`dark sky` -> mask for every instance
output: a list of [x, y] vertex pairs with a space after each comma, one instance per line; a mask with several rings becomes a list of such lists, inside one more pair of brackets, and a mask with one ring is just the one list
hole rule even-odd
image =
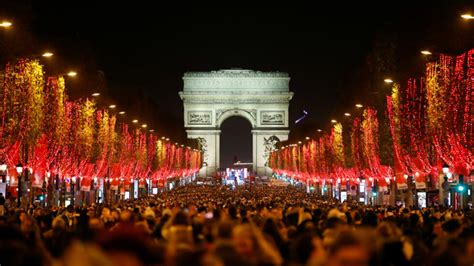
[[[350, 110], [355, 102], [370, 103], [371, 94], [384, 86], [378, 80], [381, 71], [392, 72], [385, 74], [401, 79], [421, 73], [424, 62], [418, 51], [428, 48], [438, 52], [458, 53], [474, 46], [474, 22], [463, 22], [458, 15], [474, 8], [474, 2], [450, 0], [440, 1], [306, 1], [312, 4], [302, 4], [298, 1], [284, 1], [288, 3], [231, 1], [226, 4], [212, 4], [205, 1], [193, 1], [189, 3], [181, 1], [59, 1], [29, 1], [3, 0], [0, 6], [0, 16], [11, 19], [16, 25], [7, 33], [1, 33], [3, 60], [10, 54], [22, 55], [39, 53], [48, 48], [58, 55], [52, 62], [45, 62], [49, 71], [58, 73], [69, 67], [77, 69], [81, 75], [68, 83], [72, 97], [81, 97], [97, 90], [103, 94], [101, 105], [114, 103], [126, 110], [128, 121], [136, 117], [151, 125], [159, 132], [185, 143], [182, 108], [178, 93], [182, 88], [182, 74], [186, 71], [207, 71], [235, 67], [266, 71], [285, 71], [291, 75], [291, 90], [296, 94], [290, 106], [290, 117], [292, 124], [305, 108], [311, 115], [297, 126], [292, 126], [292, 138], [296, 139], [315, 132], [315, 128], [329, 128], [329, 119], [341, 117], [343, 113]], [[379, 67], [379, 73], [372, 72]]]

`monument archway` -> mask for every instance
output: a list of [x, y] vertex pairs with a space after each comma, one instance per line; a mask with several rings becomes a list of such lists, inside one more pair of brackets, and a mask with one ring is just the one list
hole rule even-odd
[[212, 175], [220, 166], [220, 127], [227, 118], [234, 116], [240, 116], [246, 118], [252, 126], [252, 143], [253, 171], [258, 175], [271, 175], [271, 170], [267, 165], [269, 154], [278, 142], [287, 140], [289, 132], [288, 127], [288, 113], [289, 101], [293, 98], [293, 93], [289, 89], [290, 76], [286, 73], [280, 72], [266, 72], [236, 69], [205, 72], [186, 72], [183, 77], [183, 89], [179, 94], [184, 104], [184, 119], [187, 136], [198, 140], [204, 152], [203, 168], [199, 171], [201, 176]]
[[250, 123], [247, 119], [240, 116], [231, 116], [224, 120], [220, 127], [221, 132], [220, 135], [220, 168], [224, 169], [228, 167], [233, 167], [233, 163], [237, 162], [244, 163], [248, 163], [253, 161], [252, 154], [252, 127]]

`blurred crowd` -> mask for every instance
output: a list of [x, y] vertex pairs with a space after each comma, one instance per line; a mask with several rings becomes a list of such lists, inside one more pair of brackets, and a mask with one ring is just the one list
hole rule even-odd
[[0, 265], [211, 265], [413, 265], [474, 265], [474, 230], [472, 213], [437, 207], [415, 210], [385, 206], [364, 206], [354, 202], [339, 203], [333, 199], [320, 197], [295, 187], [250, 186], [237, 187], [234, 191], [224, 186], [203, 186], [187, 185], [155, 196], [109, 205], [105, 204], [44, 208], [31, 205], [28, 209], [8, 208], [0, 195], [0, 204], [3, 210], [0, 214]]

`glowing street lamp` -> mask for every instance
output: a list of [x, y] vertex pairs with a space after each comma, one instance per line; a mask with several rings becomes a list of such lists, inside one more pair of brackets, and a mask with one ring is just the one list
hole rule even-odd
[[307, 137], [304, 138], [307, 140], [311, 139], [307, 136]]
[[136, 123], [135, 124], [139, 122], [137, 121], [139, 120], [136, 119], [132, 120], [132, 123]]
[[53, 56], [54, 54], [50, 52], [46, 52], [42, 54], [43, 57], [47, 57], [48, 58]]
[[388, 83], [393, 83], [393, 80], [389, 78], [387, 78], [383, 80], [385, 81], [383, 82]]
[[350, 117], [352, 115], [349, 113], [345, 113], [343, 114], [347, 117]]
[[0, 165], [0, 173], [2, 177], [2, 183], [6, 183], [6, 174], [7, 166], [5, 162], [2, 162]]
[[332, 118], [331, 123], [337, 123], [337, 120], [333, 119]]
[[356, 104], [355, 107], [360, 108], [364, 107], [363, 106], [362, 104]]
[[442, 172], [445, 174], [448, 174], [449, 172], [449, 165], [448, 165], [445, 163], [444, 163], [442, 168]]
[[3, 21], [0, 23], [0, 27], [7, 28], [8, 28], [12, 26], [12, 23], [8, 21]]
[[427, 50], [423, 50], [422, 52], [421, 50], [421, 54], [426, 55], [430, 55], [433, 53]]
[[470, 14], [462, 14], [461, 17], [466, 20], [473, 20], [474, 18], [474, 16]]
[[154, 132], [154, 129], [150, 129], [149, 132], [152, 132], [150, 133]]
[[125, 113], [125, 111], [121, 111], [117, 114], [124, 115]]
[[147, 124], [142, 124], [141, 127], [143, 128], [147, 128]]
[[322, 132], [322, 129], [317, 129], [317, 132]]
[[71, 77], [75, 77], [77, 74], [77, 72], [73, 71], [71, 71], [66, 74]]
[[97, 92], [92, 94], [93, 97], [96, 97], [100, 96], [100, 93]]
[[116, 108], [116, 105], [109, 105], [109, 108], [112, 109]]

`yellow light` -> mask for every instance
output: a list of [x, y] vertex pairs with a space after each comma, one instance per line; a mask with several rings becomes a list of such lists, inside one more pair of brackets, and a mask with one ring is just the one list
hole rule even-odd
[[154, 130], [152, 129], [150, 129], [149, 132], [154, 132]]
[[132, 123], [138, 123], [138, 121], [139, 120], [136, 119], [132, 120]]
[[307, 137], [304, 138], [307, 140], [311, 139], [307, 136]]
[[356, 104], [355, 106], [358, 108], [362, 108], [364, 106], [361, 104]]
[[71, 71], [67, 73], [68, 76], [73, 77], [77, 75], [77, 73], [73, 71]]
[[302, 142], [300, 141], [298, 141], [298, 144], [302, 144]]
[[352, 115], [349, 113], [345, 113], [343, 114], [347, 117], [350, 117]]
[[46, 52], [41, 55], [44, 57], [52, 57], [54, 54], [50, 52]]
[[461, 18], [468, 20], [474, 19], [474, 16], [470, 14], [464, 14], [460, 16], [463, 17]]
[[431, 52], [427, 50], [423, 50], [422, 52], [421, 50], [421, 54], [426, 55], [431, 55], [432, 53]]
[[322, 129], [317, 129], [318, 132], [322, 132]]
[[2, 23], [0, 23], [0, 27], [4, 27], [7, 28], [13, 25], [12, 24], [12, 23], [8, 21], [2, 21]]
[[383, 82], [388, 83], [393, 83], [393, 80], [389, 78], [387, 78], [383, 80], [385, 81]]
[[147, 126], [147, 124], [142, 124], [141, 126], [142, 128], [146, 128]]
[[109, 108], [112, 109], [116, 108], [116, 105], [109, 105]]
[[120, 111], [119, 113], [120, 115], [124, 115], [125, 113], [125, 111]]
[[337, 123], [337, 120], [333, 119], [330, 121], [333, 123]]
[[164, 140], [166, 138], [164, 137], [160, 138]]
[[97, 97], [100, 96], [100, 93], [93, 93], [92, 95], [93, 97]]
[[171, 139], [167, 138], [164, 140], [168, 141]]

